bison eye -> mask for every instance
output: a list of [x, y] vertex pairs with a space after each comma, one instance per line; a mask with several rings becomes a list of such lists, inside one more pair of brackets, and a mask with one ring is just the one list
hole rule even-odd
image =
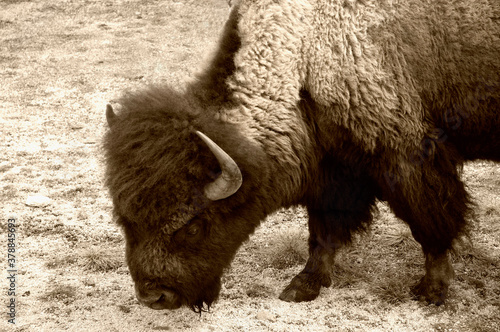
[[196, 224], [192, 224], [187, 230], [187, 234], [190, 236], [194, 236], [197, 235], [200, 231], [200, 226]]
[[189, 240], [190, 242], [197, 241], [199, 237], [203, 230], [201, 222], [198, 220], [192, 220], [186, 225], [174, 233], [174, 240], [179, 244], [183, 243], [185, 240]]

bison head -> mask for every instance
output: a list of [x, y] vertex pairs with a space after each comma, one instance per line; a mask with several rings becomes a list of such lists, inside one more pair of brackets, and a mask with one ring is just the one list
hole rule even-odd
[[[248, 153], [248, 148], [225, 137], [227, 131], [223, 124], [217, 129], [206, 127], [203, 113], [185, 101], [184, 97], [170, 90], [163, 89], [124, 98], [121, 102], [123, 108], [118, 116], [109, 105], [106, 114], [110, 129], [105, 136], [104, 145], [107, 160], [106, 183], [113, 199], [114, 213], [125, 235], [127, 264], [135, 284], [136, 296], [140, 302], [154, 309], [174, 309], [186, 304], [198, 312], [216, 300], [220, 289], [220, 281], [223, 271], [230, 263], [238, 247], [247, 239], [263, 216], [261, 209], [248, 209], [253, 203], [246, 193], [256, 189], [251, 186], [253, 175], [249, 171], [259, 163], [258, 153], [252, 152], [251, 162], [241, 156]], [[207, 136], [214, 136], [223, 143], [229, 154]], [[231, 157], [231, 153], [243, 161], [238, 163]], [[207, 135], [197, 129], [206, 130]]]

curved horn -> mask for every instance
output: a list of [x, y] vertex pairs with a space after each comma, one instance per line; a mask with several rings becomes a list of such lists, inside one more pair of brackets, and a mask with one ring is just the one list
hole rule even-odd
[[227, 153], [208, 137], [204, 134], [202, 132], [196, 131], [196, 133], [205, 143], [216, 157], [220, 165], [222, 172], [218, 178], [211, 183], [206, 185], [205, 190], [205, 196], [211, 200], [218, 200], [226, 198], [236, 193], [242, 184], [242, 175], [240, 170], [236, 163]]
[[109, 104], [107, 104], [106, 107], [106, 117], [108, 125], [111, 128], [115, 122], [116, 120], [116, 115], [113, 110], [112, 106]]

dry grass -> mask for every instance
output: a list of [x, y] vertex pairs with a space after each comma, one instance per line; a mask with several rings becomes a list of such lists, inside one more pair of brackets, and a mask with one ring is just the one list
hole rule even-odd
[[410, 301], [412, 297], [410, 293], [408, 281], [409, 280], [408, 276], [404, 277], [400, 275], [390, 274], [382, 275], [379, 282], [373, 284], [370, 288], [371, 292], [377, 296], [380, 300], [390, 304], [395, 305]]
[[381, 244], [385, 246], [396, 248], [403, 250], [414, 250], [421, 247], [414, 239], [409, 228], [405, 227], [399, 227], [392, 229], [388, 229], [386, 233], [383, 236], [381, 240]]
[[39, 298], [42, 300], [48, 302], [55, 301], [59, 301], [67, 305], [68, 305], [74, 302], [76, 297], [76, 287], [68, 285], [55, 285], [52, 289]]
[[[463, 331], [496, 331], [500, 325], [500, 165], [483, 162], [465, 165], [464, 178], [477, 202], [471, 238], [474, 246], [458, 246], [453, 260], [457, 276], [447, 305], [443, 307], [426, 306], [410, 299], [408, 290], [423, 274], [423, 256], [407, 230], [383, 204], [370, 232], [357, 238], [353, 246], [340, 251], [333, 273], [333, 286], [322, 290], [319, 298], [311, 303], [292, 304], [279, 301], [276, 296], [303, 267], [307, 253], [307, 215], [302, 209], [284, 210], [268, 218], [238, 253], [232, 266], [224, 276], [220, 299], [208, 314], [198, 316], [186, 309], [169, 312], [154, 311], [140, 305], [135, 298], [133, 283], [124, 264], [124, 243], [120, 231], [112, 221], [111, 202], [103, 186], [103, 161], [99, 143], [105, 129], [104, 107], [125, 89], [133, 89], [149, 83], [168, 83], [177, 86], [200, 64], [215, 41], [228, 12], [226, 0], [193, 1], [134, 0], [32, 1], [0, 1], [0, 151], [0, 184], [2, 204], [2, 222], [10, 213], [18, 217], [19, 267], [19, 331], [139, 331], [160, 330], [183, 331]], [[26, 198], [32, 194], [43, 194], [52, 200], [45, 208], [25, 206]], [[0, 330], [11, 330], [2, 317]]]
[[50, 258], [45, 262], [45, 266], [50, 269], [57, 269], [70, 267], [78, 262], [78, 257], [73, 254], [69, 254], [71, 255], [60, 255], [53, 257]]
[[303, 265], [307, 261], [308, 255], [307, 238], [304, 233], [304, 230], [296, 229], [292, 229], [278, 234], [272, 238], [268, 246], [262, 250], [262, 254], [267, 262], [268, 266], [277, 269], [284, 269], [293, 267], [299, 265]]
[[123, 262], [120, 256], [115, 253], [111, 253], [101, 247], [92, 247], [81, 254], [82, 258], [82, 265], [85, 270], [93, 272], [108, 272], [117, 269], [122, 266]]

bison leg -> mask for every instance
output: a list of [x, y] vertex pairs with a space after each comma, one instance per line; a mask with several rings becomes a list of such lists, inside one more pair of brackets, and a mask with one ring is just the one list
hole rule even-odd
[[426, 273], [419, 283], [412, 288], [412, 293], [420, 300], [426, 300], [437, 305], [440, 305], [444, 303], [447, 296], [448, 288], [454, 277], [454, 271], [447, 254], [436, 255], [428, 254], [427, 253], [425, 265]]
[[421, 244], [426, 259], [425, 266], [425, 275], [413, 290], [419, 299], [425, 299], [429, 302], [438, 305], [444, 303], [448, 290], [449, 285], [454, 276], [453, 269], [447, 254], [451, 247], [453, 240], [463, 233], [467, 223], [465, 217], [468, 213], [469, 197], [461, 181], [452, 157], [441, 145], [434, 146], [435, 152], [422, 160], [420, 164], [415, 164], [411, 170], [392, 183], [390, 189], [386, 188], [384, 193], [391, 207], [397, 216], [409, 224], [415, 240]]
[[315, 193], [320, 193], [321, 197], [313, 196], [306, 201], [309, 217], [309, 257], [305, 267], [298, 275], [294, 277], [288, 286], [284, 289], [279, 298], [284, 301], [293, 302], [310, 301], [315, 299], [319, 294], [321, 286], [328, 288], [331, 284], [331, 270], [333, 266], [336, 250], [345, 244], [350, 243], [352, 233], [362, 229], [373, 220], [371, 210], [375, 200], [373, 187], [368, 179], [356, 176], [346, 169], [336, 169], [335, 177], [329, 177], [322, 183], [331, 185], [332, 190], [320, 190]]
[[[330, 270], [333, 265], [336, 247], [340, 247], [340, 241], [336, 241], [331, 238], [326, 240], [319, 234], [311, 234], [309, 241], [309, 257], [305, 267], [298, 275], [294, 277], [290, 283], [282, 292], [279, 297], [283, 301], [292, 302], [313, 301], [319, 294], [321, 286], [328, 287], [331, 285]], [[310, 222], [315, 219], [315, 216], [309, 213]]]

